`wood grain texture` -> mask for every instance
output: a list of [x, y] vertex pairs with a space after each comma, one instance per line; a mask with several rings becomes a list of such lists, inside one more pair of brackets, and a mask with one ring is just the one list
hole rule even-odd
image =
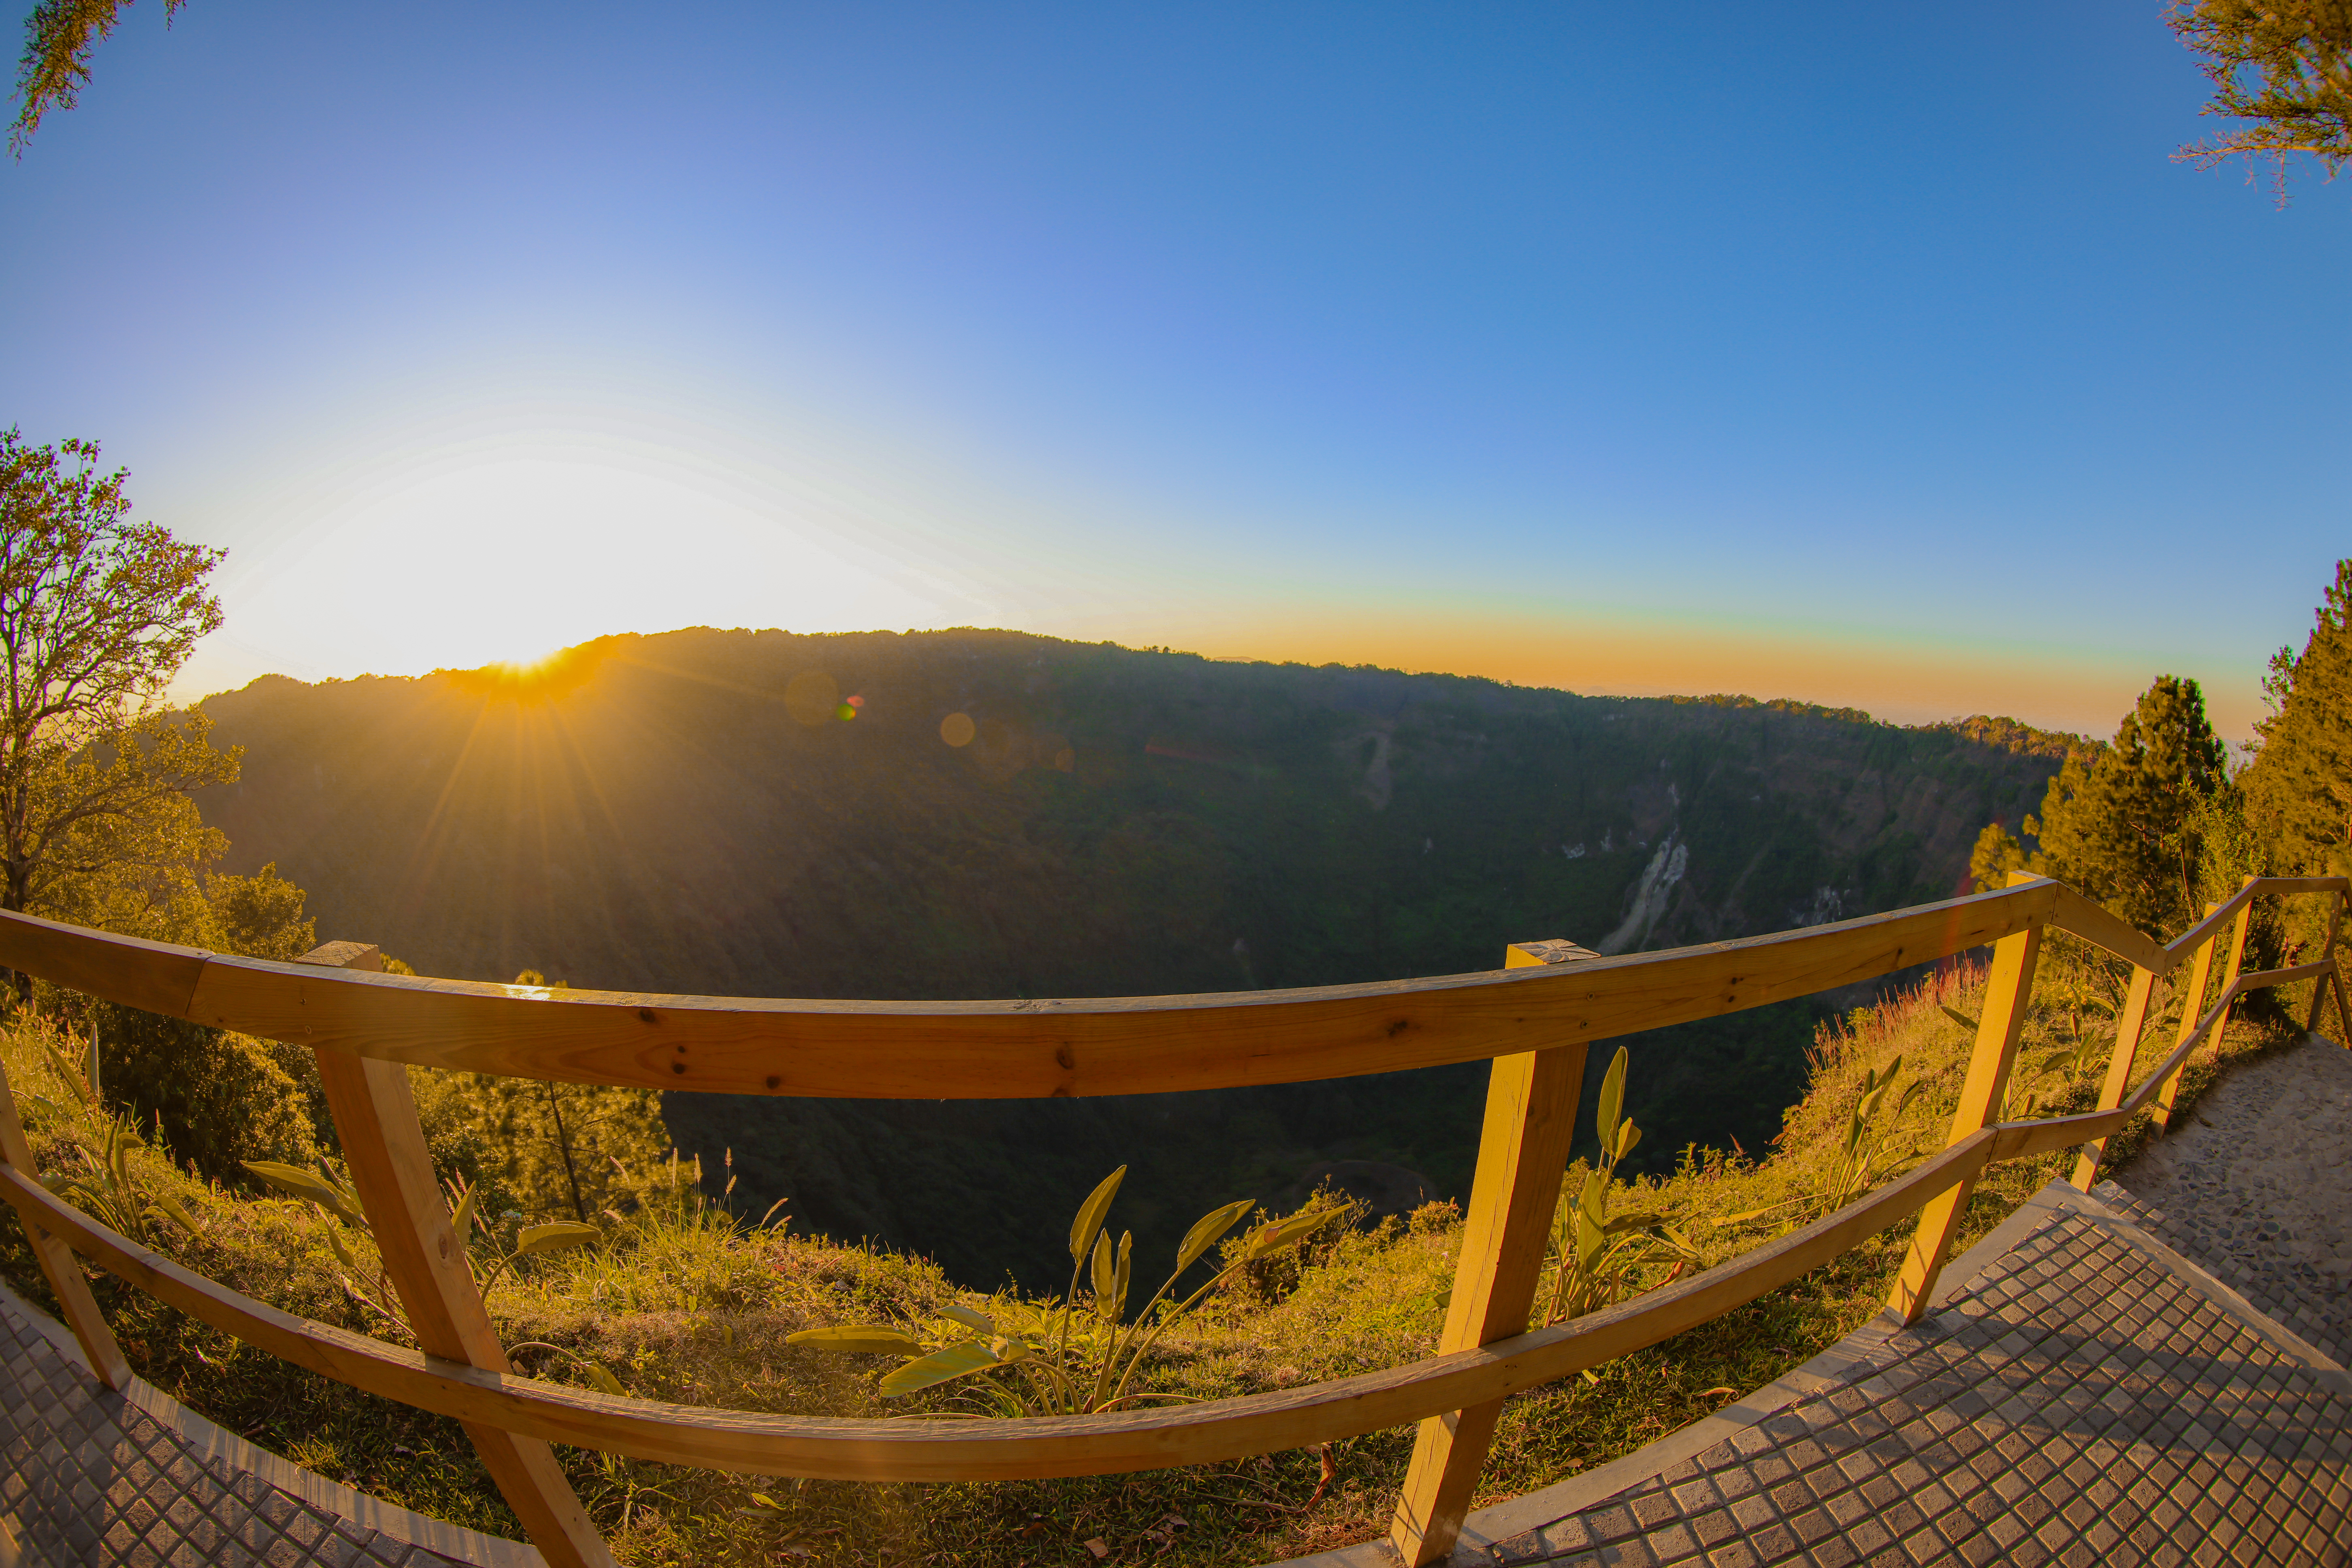
[[[2135, 967], [2128, 987], [2126, 1001], [2117, 1019], [2117, 1034], [2097, 1101], [2099, 1110], [2110, 1110], [2122, 1105], [2138, 1050], [2158, 976], [2147, 967]], [[2087, 1193], [2095, 1183], [2105, 1154], [2105, 1133], [2087, 1140], [2070, 1179], [2076, 1189]]]
[[212, 955], [201, 950], [141, 940], [13, 912], [0, 911], [0, 964], [86, 994], [168, 1016], [185, 1017], [199, 975]]
[[[2337, 970], [2333, 961], [2235, 977], [2147, 1082], [2117, 1105], [2080, 1116], [1984, 1127], [2006, 1081], [2043, 919], [2098, 928], [2086, 941], [2124, 942], [2047, 879], [2026, 879], [2002, 891], [1801, 932], [1664, 953], [1559, 963], [1522, 943], [1516, 970], [1377, 985], [1212, 996], [1008, 1004], [809, 1003], [571, 993], [356, 974], [321, 965], [361, 961], [368, 944], [330, 944], [295, 965], [222, 958], [0, 913], [0, 961], [131, 1005], [315, 1046], [337, 1104], [365, 1103], [345, 1131], [362, 1195], [392, 1190], [415, 1252], [396, 1274], [446, 1321], [423, 1330], [448, 1358], [389, 1346], [253, 1302], [118, 1236], [45, 1192], [13, 1154], [0, 1165], [0, 1194], [36, 1232], [60, 1237], [133, 1285], [271, 1353], [359, 1388], [460, 1419], [471, 1433], [512, 1438], [522, 1489], [562, 1481], [544, 1446], [556, 1441], [717, 1469], [866, 1480], [960, 1480], [1105, 1473], [1243, 1458], [1471, 1410], [1670, 1337], [1780, 1287], [1916, 1211], [1955, 1215], [1984, 1165], [2106, 1136], [2163, 1088], [2241, 994]], [[1581, 1059], [1587, 1041], [1807, 994], [1989, 942], [1998, 942], [1990, 1003], [1947, 1151], [1836, 1214], [1711, 1270], [1590, 1317], [1349, 1379], [1171, 1410], [956, 1425], [760, 1415], [612, 1398], [511, 1374], [486, 1321], [468, 1323], [428, 1162], [398, 1137], [407, 1061], [662, 1088], [727, 1088], [764, 1068], [771, 1092], [990, 1098], [1281, 1082], [1496, 1056]], [[2219, 925], [2257, 893], [2344, 892], [2338, 879], [2272, 879], [2250, 885], [2205, 921], [2200, 994]], [[1508, 1328], [1499, 1267], [1463, 1311], [1465, 1327]], [[1541, 1174], [1528, 1150], [1546, 1133], [1522, 1114], [1517, 1167]], [[1924, 1301], [1942, 1260], [1938, 1242], [1913, 1283]], [[2177, 966], [2187, 951], [2179, 941], [2152, 956]]]
[[[247, 1034], [380, 1059], [522, 1077], [659, 1089], [822, 1097], [991, 1099], [1136, 1093], [1304, 1081], [1481, 1059], [1717, 1016], [1823, 991], [1995, 941], [2049, 913], [2057, 884], [2045, 882], [1805, 931], [1681, 950], [1426, 979], [1269, 992], [1109, 999], [918, 1003], [767, 1000], [564, 991], [378, 974], [236, 957], [203, 957], [184, 1006], [163, 1006], [160, 980], [141, 983], [161, 1011]], [[159, 957], [98, 932], [79, 932], [76, 973], [173, 963], [173, 984], [186, 978], [182, 949]], [[58, 941], [31, 942], [20, 917], [0, 914], [0, 958], [46, 974]]]
[[2208, 931], [2201, 944], [2191, 951], [2184, 977], [2181, 1019], [2169, 1070], [2159, 1076], [2154, 1116], [2158, 1127], [2168, 1130], [2182, 1080], [2189, 1049], [2204, 1032], [2198, 1023], [2210, 985], [2216, 949], [2222, 938], [2222, 925], [2217, 922], [2232, 900], [2208, 906], [2207, 918], [2195, 929]]
[[2352, 877], [2308, 877], [2305, 878], [2250, 878], [2239, 890], [2221, 901], [2208, 905], [2206, 914], [2192, 927], [2165, 944], [2165, 950], [2177, 963], [2226, 925], [2251, 899], [2267, 896], [2291, 896], [2312, 893], [2352, 894]]
[[[406, 1066], [321, 1051], [317, 1064], [354, 1187], [416, 1341], [426, 1354], [498, 1373], [510, 1370], [502, 1343], [487, 1312], [436, 1174], [421, 1128]], [[463, 1425], [493, 1479], [551, 1568], [614, 1568], [614, 1560], [544, 1441], [474, 1420]], [[320, 950], [301, 962], [370, 965], [378, 960], [374, 946], [345, 942]]]
[[[128, 1386], [132, 1374], [69, 1246], [27, 1219], [24, 1225], [29, 1246], [96, 1380], [107, 1388], [119, 1391]], [[0, 1163], [37, 1181], [38, 1174], [5, 1068], [0, 1066]]]
[[[1990, 1121], [2002, 1098], [2030, 1006], [2042, 930], [2038, 922], [1996, 944], [1979, 1028], [1947, 1144], [1957, 1147], [1976, 1136]], [[1929, 1301], [1974, 1184], [1972, 1176], [1927, 1202], [1889, 1299], [1889, 1308], [1907, 1323], [1916, 1321]]]
[[2168, 973], [2179, 961], [2157, 942], [2074, 889], [2059, 882], [2051, 924], [2160, 977]]
[[2021, 1122], [1996, 1124], [1990, 1131], [1996, 1135], [1987, 1164], [1992, 1164], [2105, 1140], [2126, 1123], [2130, 1113], [2118, 1108]]
[[[2227, 939], [2226, 960], [2221, 982], [2226, 1005], [2232, 1005], [2239, 993], [2236, 988], [2241, 973], [2253, 912], [2253, 900], [2250, 898], [2238, 910]], [[2215, 1061], [2219, 1059], [2227, 1016], [2225, 1012], [2221, 1024], [2213, 1029], [2210, 1037]], [[2249, 890], [2259, 879], [2248, 877], [2246, 886]]]
[[348, 941], [335, 941], [321, 944], [296, 959], [296, 963], [367, 973], [383, 973], [381, 950], [376, 944]]
[[1986, 1130], [1835, 1214], [1717, 1268], [1596, 1314], [1475, 1349], [1305, 1387], [1186, 1406], [1098, 1415], [947, 1423], [782, 1416], [656, 1404], [464, 1366], [301, 1319], [241, 1296], [100, 1226], [12, 1168], [0, 1167], [0, 1198], [137, 1288], [261, 1349], [352, 1386], [427, 1410], [539, 1438], [661, 1461], [748, 1473], [863, 1480], [984, 1480], [1108, 1473], [1213, 1462], [1331, 1441], [1501, 1399], [1657, 1342], [1780, 1288], [1918, 1210], [1932, 1195], [1981, 1171], [1996, 1135]]
[[[2327, 934], [2322, 950], [2324, 957], [2332, 963], [2336, 952], [2345, 900], [2341, 897], [2329, 900], [2327, 910]], [[2324, 980], [2315, 985], [2305, 1027], [2307, 1033], [2317, 1033], [2331, 986]], [[2352, 1015], [2346, 1014], [2339, 1005], [2339, 1028], [2344, 1034], [2347, 1046], [2352, 1047]]]
[[[1573, 1133], [1588, 1047], [1579, 1043], [1498, 1058], [1492, 1065], [1478, 1157], [1440, 1353], [1469, 1349], [1525, 1332], [1544, 1262]], [[1433, 1416], [1422, 1423], [1391, 1526], [1390, 1541], [1410, 1568], [1420, 1568], [1452, 1552], [1502, 1408], [1498, 1401]]]

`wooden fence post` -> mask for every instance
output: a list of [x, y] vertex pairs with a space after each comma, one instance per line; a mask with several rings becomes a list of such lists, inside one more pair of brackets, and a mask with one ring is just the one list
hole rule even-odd
[[[100, 1311], [74, 1252], [66, 1243], [26, 1220], [22, 1224], [33, 1253], [97, 1380], [107, 1388], [120, 1392], [127, 1387], [133, 1375]], [[0, 1067], [0, 1162], [38, 1180], [38, 1174], [4, 1067]]]
[[[432, 1165], [404, 1066], [321, 1048], [316, 1058], [352, 1179], [419, 1346], [430, 1355], [502, 1373], [511, 1370], [474, 1279]], [[519, 1436], [493, 1426], [467, 1422], [463, 1427], [550, 1568], [613, 1568], [614, 1560], [543, 1440]], [[298, 962], [373, 971], [380, 968], [380, 952], [371, 944], [338, 942], [316, 950]]]
[[[2249, 937], [2254, 900], [2249, 899], [2241, 908], [2234, 922], [2225, 967], [2221, 980], [2220, 994], [2226, 995], [2242, 973], [2244, 950]], [[2217, 1064], [2221, 1054], [2222, 1035], [2230, 1016], [2226, 1013], [2216, 1025], [2211, 1036], [2211, 1054]], [[2251, 875], [2243, 879], [2249, 885], [2260, 879]]]
[[[2135, 966], [2124, 1007], [2118, 1016], [2117, 1037], [2095, 1109], [2103, 1111], [2119, 1108], [2127, 1090], [2156, 982], [2154, 972]], [[2095, 1183], [2107, 1141], [2105, 1137], [2084, 1143], [2072, 1177], [2072, 1184], [2087, 1194]]]
[[[2203, 1008], [2210, 983], [2216, 947], [2221, 937], [2218, 931], [2197, 948], [2189, 966], [2190, 973], [2183, 987], [2182, 1014], [2176, 1038], [2176, 1048], [2194, 1032]], [[2163, 1084], [2151, 1112], [2158, 1126], [2168, 1131], [2187, 1066], [2186, 1060]], [[2210, 915], [2216, 906], [2209, 903], [2204, 913]]]
[[[1439, 1354], [1467, 1349], [1525, 1331], [1548, 1247], [1572, 1135], [1587, 1051], [1581, 1042], [1494, 1058], [1473, 1190], [1463, 1226], [1461, 1250]], [[1391, 1531], [1391, 1541], [1409, 1568], [1423, 1568], [1452, 1552], [1502, 1405], [1499, 1401], [1423, 1421]], [[1507, 950], [1506, 967], [1523, 967], [1596, 957], [1569, 942], [1518, 943]]]
[[[2030, 1004], [2043, 921], [2035, 915], [2024, 929], [1996, 942], [1979, 1030], [1948, 1141], [1948, 1147], [1964, 1142], [1991, 1121], [2000, 1104]], [[1925, 1311], [1976, 1183], [1972, 1175], [1928, 1202], [1922, 1210], [1915, 1235], [1888, 1302], [1906, 1322], [1916, 1322]], [[2011, 884], [2037, 879], [2032, 873], [2011, 872]]]
[[[2352, 1049], [2352, 1011], [2345, 1007], [2340, 975], [2332, 967], [2330, 974], [2315, 981], [2315, 992], [2306, 1024], [2306, 1033], [2317, 1032], [2326, 999], [2332, 988], [2338, 1004], [2339, 1026], [2345, 1036], [2344, 1045]], [[2323, 958], [2333, 965], [2336, 963], [2336, 949], [2345, 901], [2344, 895], [2338, 894], [2331, 897], [2326, 941], [2323, 952]]]

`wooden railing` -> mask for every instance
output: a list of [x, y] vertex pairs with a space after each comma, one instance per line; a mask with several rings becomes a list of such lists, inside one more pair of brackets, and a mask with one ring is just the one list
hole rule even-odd
[[[1602, 959], [1552, 942], [1517, 945], [1502, 971], [1402, 982], [1194, 996], [971, 1003], [783, 1001], [548, 990], [381, 974], [373, 947], [336, 942], [293, 964], [229, 957], [0, 913], [0, 963], [135, 1008], [313, 1047], [353, 1181], [421, 1348], [410, 1350], [288, 1314], [222, 1287], [96, 1223], [39, 1185], [5, 1077], [0, 1075], [0, 1197], [14, 1206], [96, 1377], [119, 1388], [131, 1375], [72, 1254], [253, 1345], [351, 1386], [460, 1419], [546, 1561], [567, 1567], [613, 1561], [552, 1458], [551, 1442], [739, 1472], [871, 1480], [972, 1480], [1107, 1473], [1223, 1460], [1420, 1423], [1391, 1539], [1413, 1568], [1451, 1551], [1504, 1398], [1668, 1338], [1778, 1288], [1916, 1212], [1922, 1215], [1889, 1306], [1910, 1321], [1926, 1310], [1974, 1184], [1989, 1164], [2079, 1145], [2076, 1185], [2094, 1182], [2106, 1140], [2145, 1105], [2168, 1121], [2186, 1062], [2247, 991], [2317, 979], [2310, 1026], [2331, 993], [2352, 1037], [2335, 952], [2347, 878], [2251, 879], [2180, 938], [2160, 946], [2058, 882], [2020, 874], [2006, 889], [1828, 926], [1697, 948]], [[1300, 1081], [1491, 1058], [1485, 1123], [1454, 1290], [1437, 1355], [1405, 1366], [1246, 1397], [1106, 1415], [942, 1423], [767, 1415], [609, 1396], [513, 1373], [483, 1306], [428, 1159], [405, 1069], [411, 1064], [569, 1082], [756, 1094], [923, 1099], [1120, 1094]], [[1945, 1151], [1840, 1211], [1728, 1262], [1599, 1313], [1528, 1331], [1590, 1042], [1840, 987], [1989, 944], [1995, 950], [1979, 1029]], [[2067, 931], [2135, 966], [2097, 1109], [2084, 1114], [1996, 1125], [2046, 930]], [[2253, 898], [2328, 895], [2329, 938], [2319, 962], [2252, 974], [2240, 973]], [[2186, 965], [2185, 1001], [2175, 1048], [2135, 1089], [2128, 1080], [2158, 985]], [[2215, 958], [2226, 952], [2221, 988], [2209, 1005]]]

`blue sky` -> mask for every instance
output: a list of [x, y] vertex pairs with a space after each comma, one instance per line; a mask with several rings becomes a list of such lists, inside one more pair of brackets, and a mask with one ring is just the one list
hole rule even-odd
[[2352, 187], [2304, 177], [2283, 211], [2266, 185], [2174, 163], [2206, 89], [2153, 4], [2032, 7], [1171, 6], [751, 6], [673, 14], [576, 5], [359, 6], [190, 0], [171, 30], [145, 0], [98, 55], [94, 85], [0, 175], [0, 415], [35, 439], [98, 436], [147, 515], [232, 552], [219, 578], [230, 621], [189, 670], [191, 693], [278, 669], [308, 678], [474, 665], [612, 632], [705, 623], [822, 629], [982, 624], [1238, 655], [1448, 668], [1590, 691], [1733, 689], [1848, 703], [1910, 721], [1984, 710], [2104, 733], [2155, 673], [2199, 676], [2225, 727], [2242, 733], [2267, 653], [2301, 635], [2347, 530]]

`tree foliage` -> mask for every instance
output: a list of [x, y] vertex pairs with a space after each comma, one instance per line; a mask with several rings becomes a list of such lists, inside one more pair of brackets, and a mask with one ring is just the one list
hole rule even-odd
[[2216, 797], [2229, 784], [2225, 749], [2211, 729], [2197, 681], [2163, 675], [2144, 692], [2108, 747], [2088, 759], [2071, 755], [2047, 788], [2040, 815], [2024, 818], [2024, 836], [2039, 841], [2031, 850], [1996, 822], [1980, 834], [1971, 862], [1972, 876], [1980, 890], [2004, 885], [2009, 871], [2023, 868], [2063, 880], [2147, 932], [2159, 938], [2186, 928], [2200, 907], [2205, 844]]
[[2203, 113], [2246, 121], [2224, 135], [2182, 148], [2178, 156], [2208, 167], [2239, 155], [2274, 161], [2282, 185], [2289, 156], [2301, 152], [2318, 160], [2332, 177], [2352, 153], [2352, 0], [2187, 0], [2176, 5], [2169, 24], [2183, 44], [2196, 53], [2215, 90]]
[[[2352, 873], [2352, 560], [2340, 561], [2315, 616], [2315, 626], [2300, 655], [2291, 647], [2280, 648], [2263, 684], [2272, 711], [2257, 724], [2256, 755], [2238, 779], [2236, 820], [2227, 825], [2251, 871], [2285, 875], [2326, 875]], [[2326, 915], [2318, 900], [2294, 900], [2280, 911], [2278, 948], [2315, 956], [2326, 940]]]
[[2274, 709], [2258, 726], [2260, 748], [2243, 780], [2248, 816], [2285, 874], [2345, 874], [2352, 871], [2352, 560], [2340, 561], [2315, 616], [2315, 626], [2300, 655], [2284, 647], [2274, 658], [2265, 688]]
[[72, 439], [53, 447], [31, 446], [13, 428], [0, 434], [0, 907], [127, 930], [161, 917], [194, 893], [198, 868], [218, 856], [223, 846], [205, 830], [186, 790], [236, 778], [237, 755], [212, 748], [207, 720], [164, 708], [162, 694], [199, 638], [219, 626], [222, 611], [206, 581], [224, 552], [181, 542], [158, 523], [131, 521], [122, 470], [100, 472], [97, 443]]
[[[90, 58], [98, 45], [110, 35], [129, 0], [41, 0], [26, 20], [25, 50], [20, 58], [18, 82], [19, 110], [10, 132], [11, 150], [19, 155], [47, 110], [71, 110], [90, 77]], [[167, 23], [185, 0], [163, 0]]]
[[[132, 521], [122, 470], [102, 471], [94, 441], [35, 447], [12, 429], [0, 433], [0, 908], [161, 941], [277, 959], [296, 958], [315, 942], [302, 891], [267, 865], [251, 877], [207, 874], [227, 847], [224, 835], [205, 824], [188, 789], [236, 780], [240, 753], [214, 748], [208, 717], [167, 707], [163, 692], [201, 637], [220, 625], [221, 607], [205, 584], [222, 552], [181, 542], [161, 525]], [[300, 1086], [314, 1073], [302, 1052], [43, 986], [38, 1004], [66, 1026], [100, 1042], [105, 1097], [207, 1173], [236, 1178], [247, 1158], [300, 1160], [316, 1152], [318, 1130]], [[20, 1005], [37, 999], [29, 976], [15, 981]]]

